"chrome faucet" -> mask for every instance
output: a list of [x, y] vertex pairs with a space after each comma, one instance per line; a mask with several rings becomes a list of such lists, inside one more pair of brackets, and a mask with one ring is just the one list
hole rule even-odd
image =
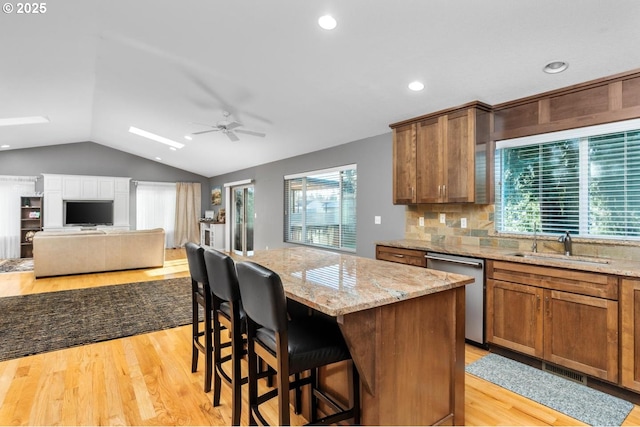
[[570, 256], [572, 251], [572, 241], [569, 230], [564, 233], [566, 234], [561, 235], [558, 239], [558, 241], [564, 243], [564, 248], [565, 254], [566, 256]]

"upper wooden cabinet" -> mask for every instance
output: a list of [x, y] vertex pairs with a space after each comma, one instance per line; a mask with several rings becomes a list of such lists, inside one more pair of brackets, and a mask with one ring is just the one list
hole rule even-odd
[[446, 203], [490, 203], [492, 198], [492, 145], [489, 140], [490, 106], [479, 102], [474, 102], [453, 109], [445, 110], [390, 125], [393, 130], [393, 204]]

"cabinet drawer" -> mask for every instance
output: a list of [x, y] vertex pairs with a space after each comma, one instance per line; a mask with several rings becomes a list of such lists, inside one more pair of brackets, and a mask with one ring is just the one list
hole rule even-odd
[[605, 274], [551, 267], [545, 267], [527, 264], [499, 261], [492, 261], [487, 263], [487, 277], [498, 280], [529, 285], [544, 288], [604, 298], [618, 301], [618, 277]]
[[405, 264], [423, 267], [426, 267], [426, 257], [425, 259], [426, 252], [421, 250], [408, 249], [383, 246], [376, 246], [376, 259]]

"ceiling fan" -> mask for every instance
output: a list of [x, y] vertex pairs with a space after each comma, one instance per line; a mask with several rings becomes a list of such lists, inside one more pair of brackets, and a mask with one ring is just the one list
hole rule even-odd
[[195, 123], [204, 126], [210, 127], [211, 129], [192, 133], [192, 135], [198, 135], [213, 132], [221, 132], [227, 136], [232, 141], [238, 141], [239, 137], [235, 133], [245, 134], [260, 137], [265, 137], [266, 134], [258, 132], [236, 128], [243, 126], [242, 124], [236, 121], [229, 121], [230, 113], [226, 111], [223, 111], [224, 119], [218, 122], [214, 125]]

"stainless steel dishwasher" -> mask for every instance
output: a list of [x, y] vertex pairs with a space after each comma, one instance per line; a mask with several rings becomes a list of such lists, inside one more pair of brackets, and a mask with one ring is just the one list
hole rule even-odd
[[474, 277], [474, 283], [467, 285], [465, 289], [466, 300], [465, 323], [465, 338], [469, 341], [483, 346], [485, 345], [484, 322], [484, 297], [485, 293], [484, 286], [484, 260], [453, 255], [427, 252], [427, 268]]

